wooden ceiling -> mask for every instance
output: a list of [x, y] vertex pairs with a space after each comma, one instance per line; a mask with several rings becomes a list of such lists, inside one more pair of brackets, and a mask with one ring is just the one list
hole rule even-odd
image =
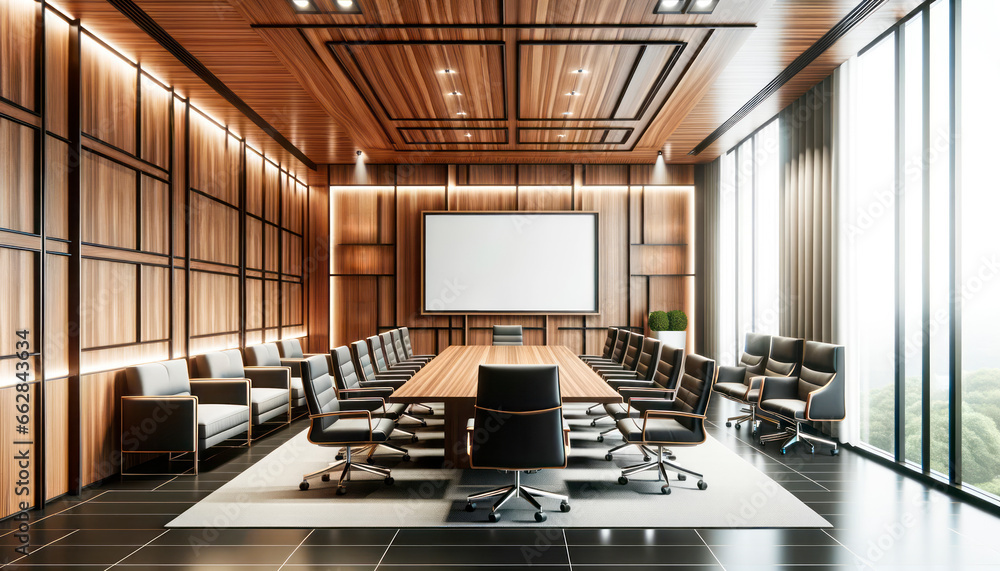
[[[659, 0], [356, 0], [356, 9], [343, 10], [335, 0], [313, 0], [314, 10], [297, 11], [290, 0], [66, 0], [55, 5], [82, 20], [83, 24], [142, 63], [152, 74], [190, 94], [193, 101], [218, 119], [258, 135], [262, 130], [224, 108], [225, 99], [164, 48], [170, 41], [145, 35], [136, 25], [136, 12], [143, 13], [258, 115], [314, 163], [353, 163], [360, 148], [369, 162], [523, 162], [579, 162], [652, 163], [661, 149], [667, 162], [703, 162], [714, 159], [830, 73], [833, 69], [919, 4], [919, 0], [719, 0], [711, 15], [654, 14]], [[798, 73], [761, 98], [762, 90], [845, 18], [862, 7], [870, 11]], [[274, 140], [259, 144], [288, 154]], [[756, 107], [744, 108], [756, 95], [760, 100]], [[705, 140], [701, 153], [689, 154]], [[728, 129], [712, 135], [724, 123]]]

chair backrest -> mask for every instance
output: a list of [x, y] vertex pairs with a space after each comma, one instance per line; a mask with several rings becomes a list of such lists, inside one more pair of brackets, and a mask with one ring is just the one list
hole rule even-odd
[[771, 339], [770, 351], [763, 374], [767, 376], [798, 376], [801, 366], [805, 343], [803, 339], [774, 336]]
[[521, 325], [493, 325], [492, 345], [523, 345], [523, 330]]
[[602, 358], [606, 359], [610, 359], [612, 355], [618, 333], [618, 328], [611, 326], [613, 327], [608, 327], [608, 333], [606, 339], [605, 345], [602, 352]]
[[808, 393], [824, 387], [824, 396], [832, 391], [836, 394], [836, 398], [823, 399], [825, 404], [823, 410], [819, 410], [814, 406], [810, 406], [809, 418], [836, 420], [844, 419], [845, 413], [845, 383], [844, 379], [845, 367], [845, 350], [844, 346], [812, 341], [805, 341], [803, 364], [799, 373], [798, 394], [800, 400], [808, 401]]
[[239, 350], [235, 349], [212, 352], [196, 356], [195, 361], [197, 376], [205, 378], [218, 378], [222, 379], [231, 378], [245, 378], [242, 356]]
[[659, 357], [652, 379], [654, 383], [663, 388], [670, 390], [676, 390], [683, 368], [685, 356], [684, 350], [675, 348], [665, 344], [661, 346]]
[[394, 366], [398, 364], [400, 360], [396, 353], [390, 333], [386, 332], [387, 333], [378, 334], [389, 366]]
[[656, 360], [659, 356], [660, 344], [659, 340], [652, 338], [644, 338], [636, 367], [636, 371], [638, 378], [648, 380], [652, 378], [656, 368]]
[[389, 371], [389, 366], [386, 360], [379, 335], [375, 335], [369, 337], [366, 339], [374, 367], [377, 373], [383, 373]]
[[475, 411], [473, 442], [470, 459], [472, 467], [516, 470], [565, 467], [567, 459], [563, 433], [563, 424], [558, 365], [480, 365]]
[[641, 334], [632, 332], [630, 333], [624, 357], [621, 364], [626, 370], [635, 370], [639, 359], [639, 355], [641, 351], [641, 347], [643, 342], [643, 335]]
[[[684, 370], [672, 408], [673, 410], [686, 412], [691, 414], [705, 416], [715, 380], [715, 361], [696, 354], [686, 355]], [[695, 419], [681, 417], [676, 417], [677, 421], [692, 430], [696, 424]]]
[[624, 355], [626, 345], [631, 333], [626, 329], [619, 329], [617, 333], [613, 350], [612, 349], [611, 359], [616, 362], [621, 362]]
[[402, 336], [399, 329], [389, 331], [390, 335], [395, 353], [396, 353], [398, 360], [402, 361], [411, 358], [406, 354], [405, 346], [402, 340]]
[[187, 363], [184, 359], [172, 360], [131, 366], [126, 369], [126, 384], [129, 396], [167, 396], [190, 395], [190, 386]]
[[356, 371], [361, 381], [368, 381], [375, 380], [375, 372], [370, 353], [366, 341], [358, 341], [352, 342], [350, 346], [351, 354], [357, 367]]
[[750, 332], [746, 334], [745, 343], [745, 348], [740, 358], [740, 364], [747, 367], [748, 374], [752, 373], [758, 375], [763, 373], [765, 367], [770, 353], [771, 339], [771, 335]]
[[276, 343], [265, 343], [246, 347], [244, 350], [247, 366], [265, 366], [269, 367], [281, 365], [281, 357]]
[[298, 338], [292, 338], [294, 339], [279, 340], [277, 344], [281, 357], [288, 358], [303, 358], [304, 354]]
[[[329, 374], [327, 359], [322, 354], [305, 359], [301, 364], [303, 386], [310, 415], [322, 414], [341, 410], [334, 385], [334, 381]], [[331, 418], [335, 420], [336, 416]]]
[[404, 350], [405, 354], [407, 358], [411, 358], [414, 354], [413, 351], [409, 333], [407, 327], [402, 327], [398, 329], [402, 338]]
[[341, 346], [332, 350], [331, 353], [334, 364], [334, 375], [338, 390], [351, 389], [360, 388], [360, 380], [347, 346]]

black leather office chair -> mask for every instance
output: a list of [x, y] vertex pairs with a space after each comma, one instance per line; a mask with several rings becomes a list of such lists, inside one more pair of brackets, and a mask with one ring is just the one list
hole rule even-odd
[[[369, 352], [367, 343], [363, 341], [355, 341], [350, 344], [351, 353], [362, 385], [369, 384], [379, 387], [380, 383], [397, 388], [414, 375], [412, 371], [405, 371], [377, 373]], [[420, 403], [410, 404], [410, 410], [419, 407], [428, 414], [433, 414], [434, 410], [430, 406]]]
[[[658, 478], [663, 477], [662, 493], [669, 494], [670, 490], [668, 471], [678, 473], [678, 480], [686, 479], [682, 474], [689, 474], [699, 478], [697, 485], [700, 490], [708, 488], [703, 475], [674, 463], [669, 458], [671, 450], [664, 450], [664, 446], [679, 447], [700, 445], [707, 439], [704, 423], [716, 373], [714, 361], [692, 353], [685, 358], [685, 370], [674, 399], [634, 397], [629, 400], [630, 406], [641, 411], [641, 418], [626, 418], [618, 421], [618, 429], [627, 443], [657, 448], [656, 459], [624, 468], [618, 481], [623, 485], [628, 483], [628, 476], [647, 470], [658, 469]], [[611, 460], [614, 456], [609, 452], [605, 459]]]
[[474, 511], [478, 500], [501, 496], [491, 509], [489, 520], [496, 523], [500, 518], [499, 510], [510, 498], [519, 497], [524, 499], [536, 509], [535, 520], [540, 522], [548, 519], [536, 496], [561, 499], [560, 509], [565, 512], [571, 510], [566, 496], [521, 485], [521, 472], [566, 467], [569, 447], [569, 428], [563, 418], [557, 365], [480, 365], [475, 417], [468, 423], [467, 442], [471, 467], [475, 469], [490, 469], [514, 472], [514, 485], [468, 496], [467, 511]]
[[492, 333], [492, 345], [497, 346], [518, 346], [523, 345], [523, 329], [521, 325], [494, 325]]
[[[633, 383], [650, 384], [656, 367], [656, 362], [660, 349], [660, 342], [652, 338], [643, 338], [639, 353], [634, 359], [634, 369], [612, 370], [597, 369], [597, 371], [611, 386], [617, 390], [619, 386], [623, 386]], [[591, 426], [596, 426], [597, 422], [611, 417], [607, 415], [591, 421]], [[628, 361], [633, 359], [627, 354], [624, 365], [628, 365]]]
[[[617, 430], [617, 421], [627, 418], [632, 414], [638, 416], [638, 410], [628, 408], [629, 400], [633, 397], [660, 398], [673, 398], [683, 367], [685, 355], [684, 350], [664, 345], [659, 350], [659, 357], [654, 366], [650, 370], [649, 380], [631, 379], [613, 380], [608, 382], [622, 395], [623, 402], [604, 404], [605, 411], [609, 417], [616, 421], [615, 425], [604, 431], [598, 436], [597, 441], [602, 442], [607, 434]], [[628, 444], [611, 449], [612, 453], [628, 445]]]
[[378, 415], [385, 403], [381, 398], [358, 398], [347, 401], [338, 400], [332, 379], [329, 374], [325, 356], [308, 357], [301, 365], [304, 385], [309, 409], [310, 425], [307, 439], [312, 443], [321, 446], [345, 448], [344, 456], [322, 470], [304, 475], [299, 487], [303, 491], [310, 489], [310, 480], [320, 477], [323, 482], [330, 481], [330, 475], [342, 467], [337, 490], [338, 496], [346, 493], [345, 481], [349, 480], [351, 471], [355, 469], [381, 476], [387, 485], [394, 484], [390, 469], [378, 466], [353, 462], [353, 452], [357, 447], [373, 448], [387, 443], [395, 426], [394, 420]]
[[637, 365], [644, 337], [641, 333], [631, 332], [629, 335], [625, 351], [621, 363], [613, 363], [593, 362], [589, 363], [592, 369], [599, 374], [610, 372], [621, 372], [634, 371]]
[[291, 423], [291, 375], [288, 367], [256, 367], [248, 369], [244, 368], [242, 354], [236, 349], [201, 354], [195, 357], [195, 368], [200, 378], [223, 379], [249, 379], [250, 383], [251, 409], [253, 426], [258, 426], [286, 414], [285, 423]]
[[408, 360], [413, 360], [429, 362], [436, 356], [428, 354], [420, 355], [414, 355], [408, 330], [405, 326], [393, 331], [394, 343], [397, 335], [399, 339], [397, 346], [397, 354]]
[[765, 334], [747, 333], [745, 339], [745, 349], [740, 358], [740, 364], [736, 366], [720, 366], [714, 390], [723, 397], [738, 403], [746, 408], [740, 409], [742, 414], [727, 419], [726, 426], [730, 427], [735, 420], [737, 429], [741, 428], [742, 422], [750, 421], [752, 432], [756, 432], [758, 422], [756, 416], [756, 402], [759, 395], [759, 382], [755, 384], [750, 380], [764, 374], [770, 352], [771, 336]]
[[[388, 401], [393, 391], [404, 383], [404, 380], [363, 383], [351, 357], [349, 349], [345, 346], [334, 348], [331, 352], [334, 363], [334, 376], [336, 383], [338, 400], [346, 401], [355, 398], [382, 398], [386, 403], [381, 414], [395, 421], [405, 418], [426, 425], [425, 421], [406, 413], [406, 405], [402, 403], [392, 403]], [[410, 437], [412, 442], [416, 442], [419, 438], [412, 432], [404, 430], [397, 425], [396, 430]], [[408, 451], [386, 444], [385, 446], [405, 455]]]
[[257, 367], [288, 367], [290, 371], [290, 386], [292, 407], [298, 407], [307, 406], [305, 394], [301, 379], [300, 364], [304, 358], [281, 358], [276, 343], [265, 343], [246, 347], [244, 351], [246, 362], [245, 370]]
[[[586, 355], [579, 357], [586, 363], [592, 367], [597, 364], [615, 364], [620, 365], [625, 355], [626, 348], [628, 341], [631, 337], [631, 332], [626, 329], [615, 329], [615, 341], [609, 358], [599, 357], [601, 358]], [[603, 405], [599, 403], [589, 407], [586, 411], [587, 414], [593, 414], [595, 410], [600, 409]]]
[[404, 365], [416, 368], [418, 370], [424, 366], [426, 362], [422, 360], [404, 360], [401, 355], [397, 352], [395, 344], [391, 332], [380, 333], [379, 336], [388, 364], [390, 368], [400, 365]]
[[831, 455], [839, 454], [838, 444], [834, 441], [801, 431], [804, 422], [838, 422], [843, 420], [846, 414], [844, 373], [845, 369], [845, 350], [843, 346], [811, 341], [805, 341], [803, 362], [797, 375], [786, 377], [765, 377], [761, 385], [758, 405], [762, 412], [776, 417], [790, 425], [784, 431], [760, 437], [760, 443], [785, 439], [780, 450], [784, 455], [788, 447], [797, 442], [804, 442], [810, 446], [811, 453], [815, 451], [814, 442], [820, 442], [834, 446]]
[[395, 365], [390, 366], [387, 356], [387, 352], [383, 346], [381, 336], [377, 335], [373, 335], [366, 339], [376, 374], [393, 373], [407, 374], [411, 376], [417, 372], [421, 367], [419, 364], [402, 364], [396, 361]]
[[619, 329], [613, 326], [608, 328], [608, 333], [604, 347], [601, 355], [589, 355], [585, 354], [577, 356], [582, 360], [587, 361], [591, 359], [598, 359], [606, 361], [611, 359], [619, 333]]

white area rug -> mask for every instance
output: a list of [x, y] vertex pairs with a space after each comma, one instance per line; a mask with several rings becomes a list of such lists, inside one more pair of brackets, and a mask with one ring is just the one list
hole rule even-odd
[[379, 454], [377, 464], [392, 468], [395, 485], [387, 486], [376, 476], [355, 470], [346, 495], [336, 496], [336, 476], [331, 484], [314, 480], [308, 492], [298, 489], [303, 474], [318, 470], [333, 461], [337, 450], [311, 445], [302, 432], [169, 523], [166, 527], [267, 528], [501, 526], [662, 528], [677, 527], [690, 528], [831, 527], [828, 522], [785, 489], [713, 438], [698, 447], [675, 449], [678, 464], [704, 474], [708, 489], [698, 490], [693, 476], [682, 482], [671, 477], [672, 494], [662, 496], [655, 470], [637, 474], [625, 486], [617, 483], [620, 467], [641, 462], [641, 456], [632, 447], [620, 451], [610, 463], [603, 458], [607, 450], [620, 440], [612, 433], [605, 443], [596, 442], [597, 428], [592, 428], [579, 406], [567, 407], [567, 416], [573, 429], [570, 463], [566, 470], [548, 470], [521, 476], [524, 485], [570, 495], [571, 512], [561, 513], [556, 500], [541, 498], [549, 520], [540, 524], [533, 520], [534, 511], [524, 500], [513, 499], [504, 506], [502, 520], [495, 524], [486, 521], [490, 503], [480, 502], [476, 513], [465, 512], [466, 496], [512, 483], [513, 475], [489, 470], [444, 470], [440, 468], [443, 440], [440, 417], [429, 419], [429, 427], [419, 430], [420, 442], [411, 444], [400, 438], [398, 443], [410, 450], [411, 462], [402, 462], [397, 455]]

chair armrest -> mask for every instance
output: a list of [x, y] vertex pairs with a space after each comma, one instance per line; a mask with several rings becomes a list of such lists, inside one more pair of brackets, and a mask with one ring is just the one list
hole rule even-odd
[[310, 428], [310, 434], [312, 429], [317, 426], [317, 421], [326, 418], [336, 417], [359, 418], [366, 418], [368, 422], [368, 426], [369, 434], [368, 441], [372, 441], [372, 416], [370, 411], [364, 410], [342, 410], [308, 416], [312, 424]]
[[385, 402], [384, 399], [376, 397], [367, 397], [363, 398], [359, 398], [342, 401], [340, 404], [343, 410], [360, 411], [366, 411], [371, 412], [385, 406]]
[[411, 363], [400, 362], [395, 365], [388, 367], [388, 373], [396, 372], [411, 371], [416, 372], [422, 367], [419, 364]]
[[641, 380], [645, 381], [645, 379], [640, 379], [637, 371], [623, 370], [601, 370], [596, 371], [601, 377], [610, 382], [617, 379], [626, 380]]
[[704, 422], [706, 416], [681, 411], [669, 410], [649, 410], [643, 413], [643, 424], [642, 428], [643, 440], [646, 440], [646, 428], [648, 420], [659, 418], [686, 418], [698, 421]]
[[358, 388], [354, 389], [342, 389], [338, 390], [338, 394], [342, 400], [350, 400], [362, 398], [378, 398], [383, 399], [392, 394], [393, 390], [390, 388]]
[[653, 382], [639, 379], [633, 379], [621, 378], [623, 379], [608, 378], [607, 381], [609, 386], [619, 391], [624, 388], [644, 388], [653, 387]]
[[407, 380], [412, 377], [412, 373], [407, 372], [397, 371], [398, 372], [393, 372], [375, 373], [373, 377], [377, 380]]
[[406, 379], [398, 378], [380, 378], [382, 379], [377, 378], [373, 381], [365, 381], [360, 383], [363, 388], [389, 388], [395, 390], [405, 385]]
[[673, 399], [646, 397], [634, 397], [629, 399], [628, 404], [628, 411], [631, 416], [632, 409], [634, 409], [644, 414], [652, 410], [666, 411], [670, 411], [674, 405]]
[[835, 377], [824, 386], [811, 392], [807, 396], [805, 414], [806, 419], [812, 421], [842, 421], [846, 416], [844, 392], [842, 387], [837, 384], [837, 378]]
[[650, 387], [646, 388], [634, 387], [625, 387], [618, 392], [626, 402], [633, 398], [653, 398], [673, 400], [675, 391], [662, 388], [656, 388]]
[[798, 377], [765, 377], [761, 379], [760, 394], [758, 400], [758, 404], [766, 400], [775, 399], [795, 399], [799, 396], [797, 392], [798, 382]]
[[288, 367], [245, 366], [244, 371], [251, 384], [251, 388], [277, 388], [286, 390], [290, 387], [291, 369]]
[[230, 404], [246, 406], [250, 406], [250, 382], [247, 378], [237, 379], [216, 379], [203, 378], [190, 380], [191, 393], [198, 398], [201, 404]]
[[747, 369], [745, 366], [720, 366], [718, 369], [717, 383], [744, 383]]
[[[121, 396], [121, 451], [128, 452], [193, 451], [197, 449], [197, 410], [198, 398], [192, 395], [179, 395], [175, 396]], [[146, 421], [150, 419], [155, 423], [150, 427]]]

